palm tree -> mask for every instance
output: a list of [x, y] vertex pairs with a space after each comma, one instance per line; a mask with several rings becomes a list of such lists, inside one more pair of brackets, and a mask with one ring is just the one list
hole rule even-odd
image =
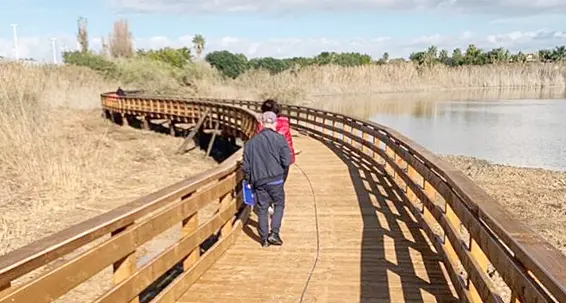
[[193, 37], [192, 41], [198, 59], [200, 59], [200, 57], [205, 47], [205, 39], [201, 34], [197, 34]]

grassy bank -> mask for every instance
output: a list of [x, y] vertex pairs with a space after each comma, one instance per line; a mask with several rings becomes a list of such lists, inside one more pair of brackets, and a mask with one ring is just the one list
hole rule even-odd
[[107, 80], [89, 69], [73, 67], [28, 67], [17, 64], [3, 64], [0, 68], [0, 255], [6, 252], [122, 204], [142, 195], [156, 190], [181, 179], [214, 166], [214, 161], [195, 157], [195, 153], [179, 156], [173, 153], [183, 139], [120, 127], [101, 118], [99, 107], [101, 92], [116, 89], [119, 83]]

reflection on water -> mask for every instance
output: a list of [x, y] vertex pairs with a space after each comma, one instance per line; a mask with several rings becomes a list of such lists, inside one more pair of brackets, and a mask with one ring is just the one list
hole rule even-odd
[[536, 167], [566, 171], [566, 98], [564, 90], [539, 92], [518, 91], [512, 92], [462, 92], [456, 93], [371, 95], [361, 95], [345, 97], [318, 97], [315, 103], [316, 107], [346, 114], [373, 121], [394, 128], [435, 153], [467, 155], [488, 160], [493, 162], [528, 167]]

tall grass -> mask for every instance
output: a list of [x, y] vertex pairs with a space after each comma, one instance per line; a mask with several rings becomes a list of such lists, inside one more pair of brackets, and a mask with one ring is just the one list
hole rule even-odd
[[472, 66], [450, 67], [443, 65], [436, 65], [430, 68], [423, 68], [410, 63], [398, 64], [374, 65], [356, 67], [324, 66], [311, 66], [302, 68], [298, 71], [289, 70], [273, 76], [264, 71], [251, 70], [239, 77], [230, 84], [246, 90], [255, 95], [275, 97], [285, 101], [295, 103], [303, 101], [308, 101], [310, 96], [317, 95], [399, 92], [433, 91], [442, 90], [467, 89], [497, 89], [504, 88], [539, 89], [545, 87], [566, 87], [566, 64], [548, 64], [536, 63]]
[[[123, 83], [112, 81], [89, 69], [70, 66], [26, 66], [19, 64], [0, 64], [0, 255], [46, 235], [84, 220], [101, 212], [89, 210], [85, 211], [81, 208], [108, 210], [143, 195], [213, 166], [214, 162], [203, 158], [198, 150], [185, 155], [175, 155], [174, 151], [183, 139], [152, 133], [144, 133], [130, 128], [117, 126], [103, 119], [99, 110], [101, 92], [114, 90]], [[141, 82], [141, 88], [148, 88]]]
[[57, 113], [62, 108], [91, 109], [97, 106], [100, 92], [109, 89], [114, 85], [106, 83], [94, 72], [80, 68], [56, 67], [27, 67], [17, 64], [3, 64], [0, 68], [0, 206], [16, 201], [20, 204], [25, 203], [32, 207], [37, 207], [48, 202], [47, 192], [55, 190], [61, 195], [80, 195], [87, 187], [96, 186], [97, 177], [94, 166], [100, 164], [96, 148], [98, 138], [84, 137], [77, 133], [67, 133], [69, 123], [75, 123], [73, 115], [67, 115], [63, 121]]

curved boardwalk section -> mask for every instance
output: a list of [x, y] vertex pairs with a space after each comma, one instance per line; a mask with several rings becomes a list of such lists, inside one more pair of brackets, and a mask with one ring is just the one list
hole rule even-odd
[[358, 156], [336, 145], [328, 145], [307, 137], [301, 136], [294, 139], [298, 149], [305, 151], [298, 156], [296, 164], [292, 167], [286, 187], [287, 201], [282, 231], [283, 247], [271, 246], [266, 249], [259, 247], [256, 227], [257, 218], [251, 218], [237, 242], [180, 298], [179, 302], [297, 302], [301, 299], [305, 302], [451, 302], [457, 301], [443, 272], [441, 260], [431, 247], [420, 227], [403, 205], [397, 189], [391, 185], [383, 173], [363, 162]]
[[[282, 232], [284, 246], [260, 248], [256, 233], [257, 219], [250, 208], [241, 201], [241, 148], [215, 168], [174, 184], [62, 231], [0, 256], [0, 303], [94, 302], [101, 303], [192, 302], [432, 302], [566, 302], [566, 257], [523, 223], [516, 219], [461, 172], [404, 136], [385, 126], [334, 113], [299, 106], [285, 105], [281, 109], [289, 118], [293, 129], [301, 133], [295, 140], [301, 152], [292, 168], [286, 187], [287, 200]], [[256, 134], [258, 101], [154, 97], [135, 94], [120, 97], [107, 93], [101, 95], [103, 114], [113, 122], [178, 134], [182, 125], [192, 128], [191, 134], [206, 129], [212, 138], [222, 135], [227, 143], [244, 142]], [[148, 252], [147, 247], [160, 247], [161, 251]], [[159, 239], [166, 233], [167, 241]]]

